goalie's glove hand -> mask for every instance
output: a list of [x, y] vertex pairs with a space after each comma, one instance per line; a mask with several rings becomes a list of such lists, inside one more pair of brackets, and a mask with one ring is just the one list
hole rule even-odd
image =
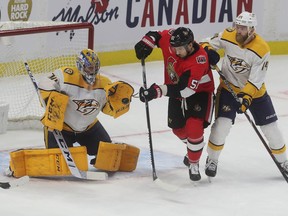
[[217, 51], [212, 48], [208, 46], [207, 45], [204, 49], [206, 52], [208, 56], [209, 64], [213, 66], [217, 64], [219, 62], [220, 58], [220, 56]]
[[158, 98], [162, 96], [162, 91], [160, 87], [156, 84], [155, 83], [151, 85], [150, 88], [146, 89], [145, 90], [142, 86], [139, 91], [139, 95], [140, 101], [145, 102], [145, 100], [150, 101], [153, 99], [154, 99]]
[[137, 43], [134, 48], [135, 49], [136, 57], [139, 59], [144, 59], [151, 54], [152, 51], [155, 45], [155, 42], [151, 36], [145, 35], [142, 39], [142, 40]]
[[237, 96], [239, 99], [241, 103], [238, 110], [237, 109], [237, 113], [242, 113], [246, 112], [246, 111], [250, 106], [252, 102], [252, 97], [250, 95], [243, 92], [239, 92], [237, 95]]

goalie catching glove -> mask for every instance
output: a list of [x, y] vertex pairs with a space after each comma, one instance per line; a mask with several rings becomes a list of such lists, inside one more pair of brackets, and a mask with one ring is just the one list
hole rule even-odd
[[103, 109], [103, 112], [116, 118], [124, 114], [129, 111], [131, 102], [132, 96], [134, 92], [134, 88], [129, 84], [123, 81], [118, 81], [113, 83], [106, 86], [105, 87], [107, 102]]

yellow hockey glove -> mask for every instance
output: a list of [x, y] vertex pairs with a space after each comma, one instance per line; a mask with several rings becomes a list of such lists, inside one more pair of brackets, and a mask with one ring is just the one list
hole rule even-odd
[[253, 98], [254, 95], [259, 91], [256, 86], [249, 82], [248, 81], [242, 90], [241, 88], [241, 90], [237, 95], [241, 103], [241, 104], [238, 111], [236, 112], [241, 113], [247, 112], [246, 111], [250, 106], [252, 102]]
[[133, 93], [134, 93], [134, 89], [131, 85], [127, 83], [122, 81], [118, 81], [106, 86], [104, 88], [106, 92], [107, 102], [102, 111], [106, 114], [110, 115], [116, 118], [124, 114], [129, 111], [130, 107], [130, 105]]
[[56, 91], [52, 91], [50, 95], [47, 103], [46, 110], [44, 116], [41, 121], [43, 125], [44, 125], [51, 129], [55, 129], [61, 131], [63, 128], [65, 113], [69, 98], [67, 95], [60, 93]]
[[243, 113], [246, 112], [246, 111], [250, 106], [252, 102], [252, 97], [250, 95], [243, 93], [245, 92], [241, 92], [237, 94], [238, 97], [241, 103], [241, 104], [237, 112], [239, 113]]

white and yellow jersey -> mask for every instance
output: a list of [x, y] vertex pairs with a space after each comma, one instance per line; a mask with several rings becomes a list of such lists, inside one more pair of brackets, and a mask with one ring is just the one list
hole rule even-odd
[[264, 81], [266, 75], [270, 53], [270, 49], [268, 45], [260, 36], [256, 34], [254, 39], [243, 47], [236, 40], [236, 29], [229, 28], [223, 32], [216, 34], [212, 38], [208, 38], [200, 42], [208, 42], [210, 46], [216, 50], [223, 49], [225, 50], [224, 56], [222, 64], [222, 72], [227, 80], [235, 86], [241, 89], [244, 87], [247, 82], [251, 83], [257, 89], [261, 91], [256, 95], [253, 97], [258, 97], [262, 95], [266, 90], [265, 86]]
[[52, 91], [56, 91], [61, 92], [69, 96], [69, 99], [65, 114], [64, 123], [63, 129], [70, 131], [81, 132], [87, 129], [97, 121], [97, 116], [102, 109], [105, 105], [107, 101], [106, 94], [104, 88], [106, 85], [111, 84], [111, 80], [106, 77], [102, 76], [98, 74], [96, 77], [96, 81], [93, 86], [90, 86], [86, 83], [76, 67], [62, 67], [54, 72], [48, 77], [42, 80], [39, 84], [40, 91], [45, 102]]

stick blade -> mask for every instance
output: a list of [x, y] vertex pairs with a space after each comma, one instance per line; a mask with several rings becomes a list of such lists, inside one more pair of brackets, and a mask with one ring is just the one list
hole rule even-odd
[[86, 174], [86, 179], [89, 180], [103, 181], [108, 179], [108, 174], [105, 172], [96, 172], [89, 171], [85, 172]]

